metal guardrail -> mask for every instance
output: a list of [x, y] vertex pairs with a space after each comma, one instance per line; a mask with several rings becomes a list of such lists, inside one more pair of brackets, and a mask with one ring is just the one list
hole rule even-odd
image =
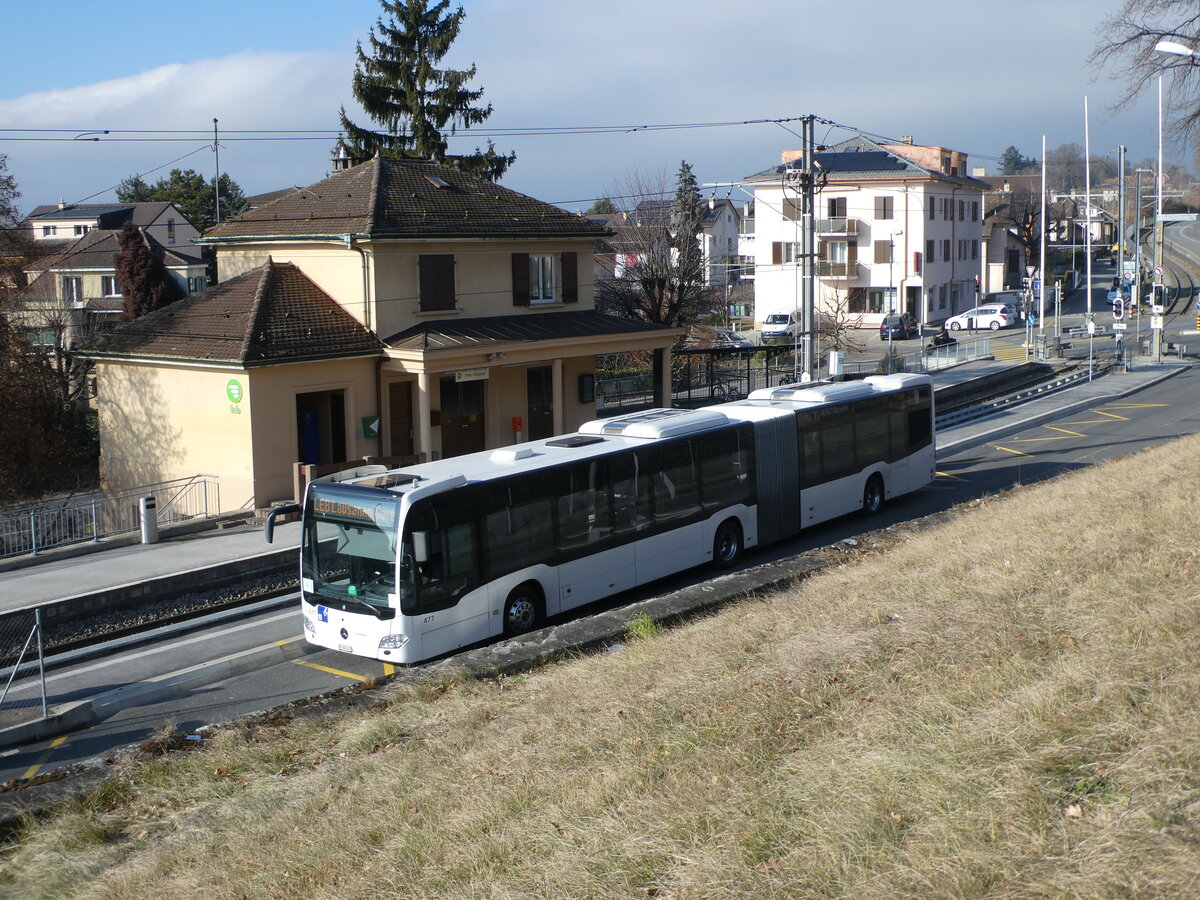
[[936, 427], [938, 431], [948, 428], [987, 418], [1010, 406], [1053, 393], [1082, 381], [1101, 376], [1107, 372], [1107, 367], [1090, 370], [1083, 368], [1043, 383], [997, 398], [944, 414], [936, 416]]
[[200, 517], [214, 517], [220, 512], [218, 477], [210, 475], [197, 475], [192, 477], [157, 483], [117, 492], [107, 492], [67, 498], [26, 507], [0, 511], [0, 558], [22, 555], [34, 555], [49, 548], [90, 541], [98, 541], [104, 537], [138, 530], [141, 526], [140, 500], [146, 497], [154, 497], [158, 524], [164, 526]]

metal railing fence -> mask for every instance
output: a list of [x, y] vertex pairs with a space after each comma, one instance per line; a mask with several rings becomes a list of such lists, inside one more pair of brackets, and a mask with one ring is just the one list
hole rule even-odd
[[0, 615], [0, 728], [18, 724], [47, 715], [47, 704], [44, 669], [44, 649], [41, 608]]
[[0, 511], [0, 558], [22, 555], [34, 555], [49, 548], [89, 541], [98, 541], [104, 537], [138, 530], [140, 526], [140, 500], [145, 497], [155, 497], [158, 525], [165, 526], [200, 517], [214, 517], [220, 512], [219, 484], [216, 475], [196, 475], [191, 477], [156, 483], [116, 492], [107, 492], [65, 498], [36, 505]]

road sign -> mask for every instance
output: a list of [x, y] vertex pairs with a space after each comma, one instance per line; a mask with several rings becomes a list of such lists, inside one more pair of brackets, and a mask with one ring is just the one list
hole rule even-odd
[[1134, 277], [1134, 273], [1131, 271], [1126, 271], [1123, 276], [1125, 281], [1133, 281]]
[[1128, 327], [1127, 323], [1121, 322], [1115, 322], [1111, 325], [1114, 331], [1125, 331]]
[[1162, 266], [1155, 266], [1154, 270], [1155, 276], [1161, 276], [1164, 271]]
[[1161, 330], [1163, 327], [1163, 316], [1159, 315], [1151, 316], [1151, 329], [1156, 330]]

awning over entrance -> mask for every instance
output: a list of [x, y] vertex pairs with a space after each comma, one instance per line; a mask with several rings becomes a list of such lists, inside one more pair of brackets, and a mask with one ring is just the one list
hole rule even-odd
[[460, 319], [441, 319], [420, 323], [384, 340], [390, 349], [422, 352], [443, 350], [458, 351], [477, 349], [482, 352], [492, 345], [551, 341], [574, 338], [595, 338], [625, 336], [649, 337], [659, 333], [667, 346], [678, 329], [636, 321], [589, 310]]

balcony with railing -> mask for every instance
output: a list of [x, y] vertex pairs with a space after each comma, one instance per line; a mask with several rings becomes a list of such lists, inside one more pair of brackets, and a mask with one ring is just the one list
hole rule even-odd
[[817, 260], [817, 277], [825, 279], [848, 280], [855, 280], [862, 276], [859, 262], [854, 262], [823, 260]]
[[820, 236], [857, 236], [859, 232], [859, 220], [855, 218], [829, 218], [816, 220], [815, 227], [816, 233]]

